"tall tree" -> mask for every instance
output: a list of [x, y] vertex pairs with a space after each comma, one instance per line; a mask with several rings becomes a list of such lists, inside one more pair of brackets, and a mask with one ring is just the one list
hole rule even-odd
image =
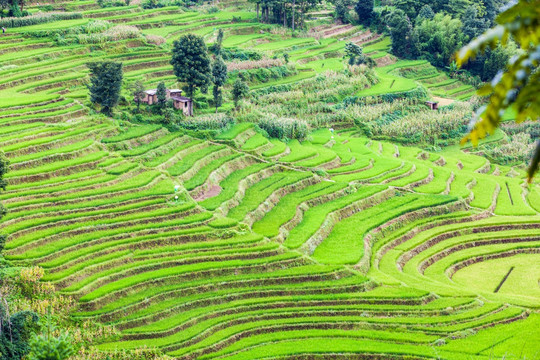
[[464, 44], [464, 37], [462, 30], [462, 24], [460, 20], [451, 18], [453, 17], [439, 13], [431, 20], [425, 20], [415, 28], [419, 38], [420, 53], [434, 65], [442, 68], [449, 65], [453, 59], [456, 51]]
[[346, 0], [336, 0], [335, 3], [334, 15], [334, 19], [339, 20], [344, 24], [349, 22], [349, 7], [348, 9], [349, 2]]
[[[458, 63], [462, 64], [481, 53], [488, 47], [494, 48], [499, 45], [506, 46], [511, 37], [521, 46], [522, 53], [513, 57], [507, 62], [505, 70], [498, 73], [493, 80], [479, 90], [479, 94], [490, 97], [489, 103], [479, 109], [471, 124], [472, 130], [463, 142], [470, 140], [475, 144], [488, 133], [493, 133], [500, 123], [502, 116], [508, 108], [512, 107], [517, 113], [516, 122], [521, 122], [527, 119], [539, 121], [540, 113], [540, 99], [538, 95], [540, 91], [540, 38], [539, 34], [540, 24], [540, 17], [537, 12], [540, 7], [540, 0], [520, 0], [500, 14], [497, 20], [498, 25], [471, 42], [460, 50], [457, 57]], [[528, 181], [531, 182], [539, 167], [540, 161], [540, 142], [539, 140], [528, 170]]]
[[[5, 191], [7, 186], [7, 182], [4, 178], [5, 174], [9, 171], [9, 161], [6, 157], [3, 151], [0, 151], [0, 189]], [[0, 253], [4, 248], [7, 237], [4, 234], [0, 234]], [[0, 202], [0, 220], [7, 214], [7, 210]], [[0, 330], [1, 328], [2, 319], [0, 317]], [[2, 331], [0, 331], [1, 335]], [[0, 258], [1, 260], [1, 255]]]
[[47, 324], [44, 335], [35, 335], [30, 342], [30, 352], [28, 356], [28, 360], [65, 360], [75, 353], [67, 333], [62, 333], [57, 337], [53, 335], [54, 331], [56, 330], [52, 323], [52, 317], [49, 312], [47, 319]]
[[92, 103], [101, 105], [101, 112], [109, 116], [112, 114], [112, 109], [117, 105], [119, 100], [123, 77], [122, 63], [106, 61], [104, 62], [96, 62], [88, 63], [87, 66], [91, 72], [91, 83], [87, 86], [90, 91], [90, 99]]
[[0, 359], [19, 360], [24, 358], [30, 350], [29, 342], [34, 331], [38, 330], [38, 324], [39, 318], [37, 314], [31, 311], [20, 311], [10, 316], [6, 308], [3, 303], [0, 303]]
[[137, 112], [141, 111], [140, 110], [140, 104], [143, 100], [145, 96], [145, 89], [144, 85], [141, 80], [136, 80], [131, 86], [131, 93], [134, 98], [134, 100], [137, 104]]
[[462, 16], [467, 8], [473, 4], [471, 0], [448, 0], [448, 2], [446, 6], [446, 10], [448, 14], [452, 15], [454, 17], [458, 17], [458, 18]]
[[426, 4], [420, 10], [416, 19], [416, 23], [418, 24], [425, 20], [432, 20], [435, 15], [435, 14], [430, 6]]
[[407, 16], [411, 19], [415, 19], [418, 15], [421, 9], [425, 3], [424, 1], [414, 0], [395, 0], [394, 4], [395, 4], [396, 8], [404, 11]]
[[417, 55], [418, 49], [417, 38], [409, 19], [403, 10], [397, 9], [387, 16], [385, 20], [390, 28], [391, 41], [392, 45], [392, 53], [397, 56], [407, 58], [411, 58]]
[[174, 42], [171, 62], [175, 74], [179, 81], [185, 83], [184, 91], [189, 98], [192, 98], [197, 88], [200, 88], [202, 92], [206, 92], [211, 81], [211, 76], [210, 59], [208, 55], [208, 51], [202, 37], [192, 34], [188, 34], [183, 36], [178, 40]]
[[218, 109], [222, 104], [223, 100], [222, 99], [222, 92], [221, 88], [225, 83], [227, 79], [227, 67], [222, 58], [219, 55], [214, 62], [212, 68], [213, 84], [214, 82], [213, 91], [213, 95], [215, 108], [217, 113]]
[[478, 10], [476, 6], [471, 5], [466, 8], [464, 13], [462, 17], [463, 27], [463, 33], [469, 38], [467, 39], [472, 39], [482, 34], [486, 30], [488, 29], [488, 22], [484, 19], [478, 16]]
[[355, 10], [358, 15], [360, 23], [366, 26], [370, 25], [373, 19], [374, 14], [373, 10], [374, 6], [374, 1], [372, 0], [358, 0], [358, 1], [355, 6]]
[[363, 64], [365, 61], [365, 56], [361, 47], [351, 42], [348, 42], [345, 47], [345, 56], [349, 58], [348, 64], [352, 66], [359, 64]]
[[224, 34], [223, 29], [220, 28], [218, 31], [217, 38], [216, 37], [215, 52], [216, 56], [217, 56], [221, 55], [223, 39], [224, 38]]
[[161, 113], [165, 107], [167, 99], [167, 89], [164, 83], [165, 82], [159, 82], [157, 86], [156, 92], [157, 100], [157, 104], [160, 110]]
[[234, 102], [235, 104], [235, 108], [238, 109], [239, 102], [242, 98], [246, 97], [249, 93], [249, 87], [244, 81], [239, 78], [238, 78], [233, 85], [232, 93]]

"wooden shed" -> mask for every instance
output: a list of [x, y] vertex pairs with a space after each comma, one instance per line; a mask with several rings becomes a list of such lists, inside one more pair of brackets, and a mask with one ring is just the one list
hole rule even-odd
[[428, 101], [427, 100], [426, 105], [432, 110], [437, 110], [438, 108], [438, 102]]
[[184, 115], [187, 116], [193, 116], [193, 105], [192, 100], [186, 97], [179, 95], [171, 95], [171, 99], [173, 100], [173, 104], [176, 109], [182, 109]]

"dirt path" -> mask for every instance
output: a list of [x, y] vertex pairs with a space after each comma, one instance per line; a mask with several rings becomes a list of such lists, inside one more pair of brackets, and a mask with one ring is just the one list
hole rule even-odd
[[438, 102], [440, 106], [446, 106], [451, 104], [455, 102], [457, 100], [445, 98], [439, 97], [434, 96], [433, 99]]

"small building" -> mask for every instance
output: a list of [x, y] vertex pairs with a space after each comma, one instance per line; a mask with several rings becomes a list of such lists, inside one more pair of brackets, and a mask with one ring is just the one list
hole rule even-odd
[[176, 109], [182, 109], [184, 115], [187, 116], [193, 116], [193, 105], [192, 100], [179, 94], [178, 95], [174, 94], [175, 95], [171, 94], [171, 99], [173, 100], [173, 104]]
[[438, 108], [438, 102], [428, 101], [426, 101], [426, 105], [432, 110], [437, 110]]
[[[192, 100], [186, 97], [182, 96], [182, 90], [178, 89], [166, 89], [166, 96], [167, 100], [171, 99], [175, 108], [183, 111], [184, 116], [193, 116], [193, 105]], [[157, 94], [157, 89], [153, 89], [144, 91], [145, 95], [141, 102], [151, 105], [158, 103]]]

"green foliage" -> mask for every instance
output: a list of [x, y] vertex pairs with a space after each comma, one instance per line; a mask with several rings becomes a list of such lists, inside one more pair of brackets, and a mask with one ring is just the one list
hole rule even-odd
[[144, 85], [141, 80], [136, 80], [135, 82], [131, 84], [131, 93], [137, 105], [137, 112], [141, 111], [140, 110], [140, 104], [144, 98], [145, 96], [145, 89]]
[[159, 82], [157, 86], [156, 94], [157, 96], [157, 104], [162, 111], [165, 107], [167, 99], [167, 89], [164, 83], [163, 82]]
[[51, 334], [56, 330], [52, 323], [50, 311], [47, 317], [46, 333], [39, 335], [34, 335], [30, 342], [30, 352], [28, 356], [28, 360], [65, 360], [75, 353], [67, 333], [60, 334], [57, 338]]
[[112, 110], [118, 103], [120, 98], [120, 94], [123, 78], [122, 64], [114, 62], [107, 61], [105, 62], [98, 62], [88, 63], [87, 65], [91, 72], [91, 83], [87, 86], [90, 92], [90, 99], [92, 103], [101, 105], [101, 112], [109, 116], [112, 114]]
[[12, 28], [19, 27], [28, 26], [46, 23], [56, 21], [62, 20], [66, 20], [81, 19], [83, 14], [80, 13], [53, 12], [51, 13], [39, 13], [35, 15], [28, 16], [22, 17], [9, 17], [0, 19], [0, 27]]
[[212, 74], [214, 86], [213, 89], [213, 94], [214, 104], [217, 113], [218, 108], [222, 105], [223, 101], [221, 88], [225, 83], [227, 79], [227, 67], [220, 55], [216, 59], [212, 65]]
[[3, 151], [0, 151], [0, 189], [5, 190], [6, 190], [7, 183], [5, 179], [4, 178], [5, 174], [9, 171], [9, 167], [10, 163]]
[[237, 109], [240, 99], [241, 99], [245, 97], [249, 94], [249, 87], [244, 81], [239, 78], [238, 78], [233, 85], [232, 93], [235, 106]]
[[465, 38], [461, 30], [462, 26], [462, 22], [447, 15], [438, 12], [432, 20], [425, 20], [417, 26], [420, 54], [430, 61], [434, 65], [440, 67], [447, 66], [451, 61], [457, 49], [462, 46]]
[[349, 2], [346, 0], [336, 0], [335, 3], [334, 15], [334, 19], [340, 20], [343, 23], [349, 23], [350, 19], [349, 18], [349, 7], [348, 9]]
[[418, 55], [418, 40], [416, 32], [415, 33], [408, 17], [403, 10], [398, 9], [388, 15], [385, 20], [390, 28], [390, 32], [392, 43], [392, 53], [397, 56], [408, 59], [413, 58]]
[[220, 56], [222, 51], [222, 46], [224, 37], [224, 33], [222, 28], [218, 29], [218, 32], [215, 45], [214, 48], [214, 53], [217, 55], [215, 56]]
[[[31, 311], [20, 311], [11, 316], [10, 317], [3, 303], [0, 303], [0, 355], [2, 355], [2, 359], [20, 360], [26, 356], [30, 350], [29, 341], [33, 332], [37, 330], [39, 318], [37, 314]], [[3, 278], [6, 274], [1, 274]]]
[[237, 61], [258, 60], [262, 60], [262, 54], [256, 50], [247, 49], [229, 48], [224, 48], [220, 50], [221, 57], [227, 61], [232, 61], [239, 60]]
[[488, 29], [489, 23], [486, 19], [481, 18], [478, 14], [478, 10], [476, 6], [471, 5], [466, 8], [462, 17], [463, 27], [463, 32], [470, 40], [480, 35]]
[[355, 6], [355, 10], [358, 15], [359, 18], [359, 22], [364, 25], [369, 26], [371, 23], [373, 19], [374, 13], [373, 14], [374, 5], [374, 1], [372, 0], [358, 0]]
[[133, 126], [124, 131], [119, 133], [120, 134], [107, 138], [105, 138], [101, 141], [104, 143], [112, 143], [124, 141], [132, 139], [146, 135], [161, 129], [161, 125], [151, 124], [146, 125], [138, 126]]
[[[540, 26], [540, 21], [536, 9], [540, 8], [540, 0], [521, 0], [498, 16], [498, 25], [481, 36], [460, 50], [458, 57], [458, 62], [463, 64], [489, 47], [494, 48], [499, 44], [506, 46], [511, 35], [524, 51], [522, 54], [509, 60], [505, 71], [499, 72], [491, 82], [487, 84], [479, 91], [479, 95], [490, 96], [490, 101], [487, 106], [480, 108], [477, 112], [478, 117], [471, 125], [472, 131], [464, 140], [470, 140], [475, 144], [489, 133], [493, 133], [500, 123], [505, 110], [512, 107], [517, 111], [516, 121], [521, 122], [527, 119], [537, 119], [540, 114], [540, 102], [537, 97], [540, 90], [540, 74], [539, 70], [540, 56], [540, 37], [538, 33]], [[539, 143], [530, 165], [528, 174], [530, 182], [538, 169], [540, 159], [540, 143]]]
[[303, 140], [307, 137], [308, 133], [308, 126], [305, 121], [292, 118], [265, 117], [259, 120], [258, 125], [261, 129], [265, 130], [268, 136], [279, 139], [294, 139]]
[[173, 65], [174, 73], [180, 82], [188, 84], [184, 89], [188, 97], [192, 98], [197, 88], [199, 88], [205, 93], [211, 81], [211, 76], [210, 59], [208, 55], [207, 48], [202, 37], [191, 34], [182, 36], [179, 40], [174, 42], [171, 64]]
[[435, 14], [430, 6], [426, 4], [426, 5], [423, 6], [418, 13], [418, 17], [417, 15], [416, 20], [417, 23], [421, 23], [424, 20], [432, 20], [435, 15]]

